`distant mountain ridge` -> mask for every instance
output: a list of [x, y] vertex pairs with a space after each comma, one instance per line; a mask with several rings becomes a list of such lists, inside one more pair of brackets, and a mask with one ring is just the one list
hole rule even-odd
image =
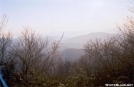
[[106, 39], [111, 36], [113, 35], [109, 33], [99, 32], [94, 32], [96, 33], [92, 33], [85, 35], [83, 35], [71, 38], [66, 40], [65, 43], [84, 43], [92, 39], [92, 40], [99, 39]]
[[61, 43], [63, 44], [60, 44], [60, 47], [63, 59], [67, 60], [74, 61], [78, 59], [83, 55], [85, 54], [84, 50], [83, 49], [84, 45], [90, 40], [94, 40], [93, 41], [97, 39], [105, 40], [109, 38], [107, 37], [111, 37], [115, 34], [106, 33], [102, 32], [94, 32], [96, 33], [92, 33], [85, 35], [83, 35], [67, 39], [66, 40]]
[[112, 37], [113, 35], [113, 34], [101, 32], [94, 32], [96, 33], [92, 33], [85, 35], [83, 35], [71, 38], [68, 39], [63, 42], [62, 47], [71, 48], [73, 48], [82, 49], [85, 44], [90, 40], [94, 40], [93, 41], [97, 39], [105, 40], [109, 37]]

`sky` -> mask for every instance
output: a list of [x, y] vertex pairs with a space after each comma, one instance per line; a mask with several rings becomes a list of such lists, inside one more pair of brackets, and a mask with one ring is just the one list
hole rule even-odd
[[60, 36], [64, 33], [65, 36], [72, 36], [70, 37], [77, 36], [87, 34], [94, 32], [105, 32], [112, 33], [116, 32], [117, 26], [123, 24], [126, 19], [127, 15], [128, 16], [132, 14], [127, 10], [131, 7], [131, 0], [0, 0], [0, 17], [4, 14], [6, 14], [8, 18], [8, 22], [6, 26], [5, 31], [11, 31], [14, 35], [18, 35], [24, 28], [24, 27], [28, 27], [31, 28], [38, 33], [49, 36]]

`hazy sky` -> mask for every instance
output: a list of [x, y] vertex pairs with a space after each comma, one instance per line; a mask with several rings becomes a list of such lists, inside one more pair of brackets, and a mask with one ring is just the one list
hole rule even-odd
[[62, 35], [62, 32], [64, 32], [66, 37], [67, 36], [75, 36], [77, 35], [88, 34], [92, 32], [114, 32], [117, 24], [122, 24], [125, 20], [127, 15], [131, 13], [127, 10], [130, 6], [130, 1], [132, 0], [0, 0], [0, 16], [4, 15], [5, 13], [8, 17], [8, 23], [6, 27], [5, 31], [12, 31], [12, 33], [17, 34], [21, 31], [22, 31], [24, 26], [28, 26], [39, 33], [43, 34], [44, 35], [54, 35], [54, 36], [58, 35]]

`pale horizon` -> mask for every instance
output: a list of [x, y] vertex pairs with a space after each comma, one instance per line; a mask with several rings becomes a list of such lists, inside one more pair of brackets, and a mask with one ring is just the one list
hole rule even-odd
[[122, 25], [125, 21], [127, 16], [130, 16], [131, 14], [128, 10], [131, 4], [129, 0], [37, 0], [0, 0], [0, 17], [4, 14], [6, 14], [8, 18], [8, 22], [4, 31], [11, 31], [14, 35], [18, 35], [23, 29], [23, 27], [27, 26], [31, 28], [38, 33], [39, 33], [45, 36], [60, 36], [64, 33], [65, 36], [73, 37], [81, 35], [83, 35], [95, 32], [100, 32], [115, 33], [117, 28], [117, 25]]

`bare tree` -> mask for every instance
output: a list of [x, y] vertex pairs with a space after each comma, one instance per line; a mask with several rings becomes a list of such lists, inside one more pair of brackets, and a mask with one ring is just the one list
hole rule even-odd
[[10, 32], [6, 34], [6, 33], [3, 32], [3, 28], [5, 27], [8, 20], [7, 21], [7, 17], [8, 16], [4, 15], [3, 14], [2, 19], [0, 22], [0, 70], [2, 73], [7, 82], [10, 82], [13, 78], [13, 73], [15, 64], [13, 59], [11, 55], [10, 54], [10, 50], [12, 42], [12, 36]]
[[25, 84], [29, 84], [29, 83], [32, 79], [33, 72], [36, 72], [42, 75], [46, 75], [51, 73], [53, 69], [52, 69], [55, 65], [56, 64], [55, 62], [59, 56], [58, 53], [58, 49], [59, 41], [57, 42], [55, 42], [51, 44], [50, 39], [48, 37], [44, 38], [38, 35], [33, 31], [32, 30], [28, 30], [28, 28], [26, 28], [22, 33], [17, 42], [17, 43], [14, 44], [12, 51], [12, 53], [18, 62], [18, 69], [19, 75], [21, 78], [21, 79], [24, 83]]
[[[133, 72], [134, 68], [129, 69], [131, 68], [128, 67], [133, 67], [134, 61], [134, 21], [131, 17], [131, 19], [129, 19], [127, 23], [125, 23], [123, 27], [119, 27], [120, 32], [121, 34], [117, 36], [109, 38], [107, 41], [100, 42], [102, 41], [98, 40], [94, 41], [96, 42], [90, 41], [86, 44], [84, 49], [86, 53], [84, 57], [83, 57], [80, 59], [84, 61], [80, 61], [79, 64], [81, 64], [81, 68], [82, 66], [85, 72], [86, 72], [90, 71], [91, 68], [89, 67], [93, 67], [92, 69], [93, 73], [91, 74], [94, 74], [96, 79], [94, 84], [97, 85], [103, 85], [106, 83], [132, 83], [133, 81]], [[89, 63], [91, 64], [88, 64]]]
[[7, 17], [8, 16], [4, 15], [3, 14], [2, 19], [0, 22], [0, 32], [1, 32], [3, 28], [4, 28], [7, 23], [8, 22]]

